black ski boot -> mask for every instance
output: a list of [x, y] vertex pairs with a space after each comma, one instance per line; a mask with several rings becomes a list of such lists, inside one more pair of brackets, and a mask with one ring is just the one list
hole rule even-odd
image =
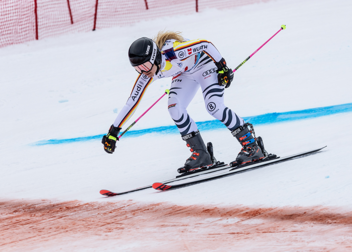
[[[212, 166], [216, 161], [214, 157], [208, 151], [200, 134], [198, 130], [197, 132], [192, 132], [181, 138], [186, 141], [187, 145], [187, 147], [190, 147], [190, 152], [191, 150], [192, 154], [186, 161], [184, 167], [178, 169], [179, 174], [180, 173], [189, 172], [195, 170]], [[211, 147], [211, 151], [212, 151], [212, 147], [211, 143], [208, 143], [208, 147]]]
[[263, 141], [261, 137], [256, 138], [254, 130], [253, 125], [249, 123], [245, 123], [244, 125], [239, 127], [231, 132], [237, 139], [240, 143], [243, 148], [238, 155], [235, 161], [232, 162], [231, 165], [232, 166], [248, 164], [252, 162], [256, 162], [261, 160], [268, 156], [268, 154], [264, 148]]

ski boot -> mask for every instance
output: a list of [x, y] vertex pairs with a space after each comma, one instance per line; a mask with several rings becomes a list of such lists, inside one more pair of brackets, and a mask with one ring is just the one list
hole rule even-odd
[[192, 153], [192, 154], [186, 161], [184, 167], [179, 168], [178, 171], [180, 173], [184, 173], [193, 172], [197, 170], [203, 170], [213, 166], [214, 164], [218, 163], [213, 154], [213, 148], [211, 143], [208, 143], [208, 147], [206, 147], [202, 138], [198, 130], [197, 132], [192, 132], [182, 137], [182, 139], [186, 141], [187, 145]]
[[249, 164], [253, 162], [257, 162], [262, 160], [269, 156], [264, 147], [263, 141], [261, 137], [256, 138], [254, 130], [253, 125], [249, 123], [245, 123], [244, 125], [239, 127], [231, 132], [233, 136], [237, 138], [243, 148], [238, 155], [235, 161], [230, 163], [231, 166], [235, 166]]

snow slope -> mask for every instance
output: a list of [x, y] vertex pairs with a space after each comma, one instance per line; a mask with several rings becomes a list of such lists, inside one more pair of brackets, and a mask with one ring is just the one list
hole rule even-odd
[[[352, 165], [349, 159], [352, 121], [350, 112], [303, 120], [255, 126], [256, 134], [262, 136], [269, 151], [282, 156], [295, 152], [328, 145], [327, 149], [317, 155], [165, 193], [148, 190], [109, 199], [102, 198], [99, 189], [121, 191], [165, 180], [176, 175], [176, 169], [181, 166], [190, 153], [178, 134], [147, 134], [137, 137], [127, 137], [119, 142], [115, 153], [111, 156], [105, 153], [99, 140], [95, 140], [66, 144], [36, 146], [32, 144], [51, 139], [65, 139], [97, 135], [105, 133], [126, 101], [136, 77], [134, 70], [129, 65], [126, 51], [132, 41], [141, 36], [153, 37], [160, 29], [179, 30], [188, 38], [206, 38], [214, 43], [227, 60], [229, 65], [234, 68], [278, 30], [283, 23], [288, 27], [271, 41], [235, 73], [234, 83], [225, 93], [226, 104], [243, 117], [352, 103], [351, 69], [352, 27], [351, 21], [352, 3], [347, 0], [334, 1], [330, 0], [281, 0], [229, 10], [208, 10], [199, 14], [158, 19], [141, 23], [131, 27], [117, 28], [42, 40], [0, 49], [0, 113], [1, 123], [0, 140], [1, 166], [0, 189], [2, 199], [25, 199], [78, 200], [86, 202], [121, 202], [125, 200], [148, 203], [165, 202], [185, 206], [207, 204], [221, 206], [241, 205], [250, 206], [331, 206], [349, 209], [352, 203]], [[217, 159], [228, 162], [233, 160], [241, 147], [226, 129], [215, 129], [201, 132], [205, 141], [212, 141]], [[132, 128], [136, 130], [173, 125], [167, 111], [167, 102], [164, 98]], [[169, 87], [170, 79], [156, 81], [148, 90], [130, 124]], [[189, 109], [189, 114], [197, 121], [213, 120], [205, 109], [201, 95], [199, 91]]]

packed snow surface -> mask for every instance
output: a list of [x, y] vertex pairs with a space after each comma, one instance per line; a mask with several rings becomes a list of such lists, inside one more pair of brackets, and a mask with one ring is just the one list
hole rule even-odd
[[[352, 3], [347, 0], [280, 0], [233, 9], [221, 10], [209, 9], [198, 14], [156, 19], [127, 27], [121, 27], [46, 39], [0, 49], [0, 116], [1, 120], [0, 143], [0, 196], [2, 245], [14, 251], [36, 251], [48, 250], [83, 251], [155, 251], [161, 243], [175, 249], [169, 251], [216, 251], [227, 251], [235, 245], [242, 251], [284, 251], [302, 251], [306, 249], [349, 251], [352, 247], [350, 239], [345, 234], [350, 233], [351, 214], [334, 216], [325, 212], [331, 208], [352, 209], [352, 163], [350, 159], [352, 133], [352, 74], [352, 25], [351, 21]], [[284, 25], [288, 28], [281, 32], [266, 45], [236, 72], [233, 84], [225, 92], [225, 104], [244, 118], [273, 113], [293, 114], [286, 112], [320, 108], [319, 117], [301, 120], [275, 121], [254, 125], [256, 134], [262, 136], [268, 151], [283, 156], [328, 145], [323, 151], [315, 155], [168, 192], [160, 192], [150, 189], [107, 199], [98, 193], [102, 189], [119, 192], [164, 181], [177, 176], [176, 171], [191, 154], [177, 133], [168, 134], [157, 132], [121, 138], [113, 155], [106, 154], [99, 139], [69, 143], [39, 145], [53, 139], [78, 139], [105, 134], [129, 96], [137, 74], [130, 65], [127, 56], [128, 46], [136, 39], [143, 36], [154, 37], [160, 29], [180, 31], [189, 39], [203, 38], [213, 42], [233, 69], [237, 66]], [[202, 130], [203, 140], [213, 142], [215, 155], [219, 161], [232, 162], [241, 148], [225, 127]], [[167, 111], [167, 98], [163, 99], [131, 129], [136, 131], [174, 125]], [[155, 82], [150, 86], [133, 118], [126, 123], [126, 128], [170, 87], [170, 78]], [[200, 90], [187, 110], [196, 122], [214, 120], [206, 111]], [[342, 109], [344, 113], [328, 112], [331, 105]], [[153, 236], [161, 227], [165, 236]], [[10, 234], [8, 227], [12, 227], [16, 235]], [[339, 228], [325, 225], [335, 223]], [[63, 203], [51, 205], [50, 201]], [[220, 245], [211, 241], [221, 241]]]
[[[130, 65], [127, 56], [128, 46], [136, 39], [143, 36], [154, 37], [160, 29], [180, 31], [189, 39], [203, 38], [213, 42], [233, 69], [237, 66], [285, 24], [287, 28], [276, 36], [236, 72], [233, 84], [225, 92], [225, 104], [241, 116], [245, 117], [277, 112], [284, 112], [352, 103], [352, 24], [351, 20], [352, 2], [348, 0], [280, 0], [228, 10], [216, 10], [210, 9], [198, 14], [156, 19], [129, 27], [108, 29], [41, 40], [0, 49], [0, 112], [1, 124], [0, 139], [1, 165], [0, 190], [2, 199], [27, 199], [78, 200], [86, 202], [115, 202], [130, 200], [147, 203], [165, 202], [180, 205], [208, 204], [227, 206], [234, 205], [257, 206], [332, 206], [350, 208], [352, 201], [352, 163], [350, 158], [352, 134], [352, 112], [343, 113], [310, 119], [254, 126], [257, 135], [263, 136], [267, 151], [282, 156], [328, 145], [321, 153], [304, 158], [168, 192], [158, 192], [151, 189], [107, 199], [98, 194], [102, 188], [118, 192], [167, 180], [177, 175], [176, 171], [191, 154], [178, 134], [164, 134], [154, 133], [133, 137], [122, 137], [113, 156], [105, 153], [100, 140], [63, 144], [38, 146], [33, 143], [50, 139], [65, 139], [97, 135], [106, 133], [129, 96], [137, 74]], [[213, 142], [216, 159], [229, 162], [234, 160], [241, 147], [225, 127], [220, 129], [202, 131], [203, 140]], [[174, 125], [167, 111], [167, 98], [163, 99], [131, 129], [137, 130]], [[154, 82], [148, 89], [133, 118], [126, 123], [126, 128], [170, 87], [170, 78]], [[188, 110], [195, 121], [213, 120], [204, 107], [202, 96], [199, 90]]]

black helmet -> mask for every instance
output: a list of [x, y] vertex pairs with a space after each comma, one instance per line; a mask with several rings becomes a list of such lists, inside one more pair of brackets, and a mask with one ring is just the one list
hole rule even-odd
[[152, 65], [156, 64], [158, 67], [161, 63], [161, 54], [160, 50], [152, 39], [144, 37], [142, 37], [133, 42], [130, 47], [129, 50], [128, 54], [131, 65], [134, 67], [138, 66], [145, 63], [149, 61]]

